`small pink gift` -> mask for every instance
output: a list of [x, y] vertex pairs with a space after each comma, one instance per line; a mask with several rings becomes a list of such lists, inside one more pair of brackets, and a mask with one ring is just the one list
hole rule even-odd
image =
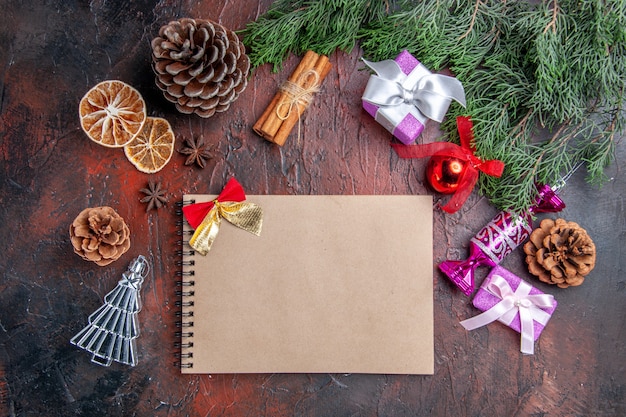
[[505, 324], [521, 334], [521, 352], [527, 354], [534, 354], [534, 343], [538, 338], [557, 307], [557, 303], [553, 296], [544, 293], [529, 284], [508, 270], [500, 266], [495, 266], [482, 283], [473, 300], [473, 306], [484, 312], [460, 323], [468, 330], [472, 330], [497, 320]]
[[465, 106], [465, 93], [462, 85], [456, 78], [439, 74], [433, 74], [406, 50], [398, 55], [394, 60], [386, 60], [378, 62], [371, 62], [364, 60], [367, 66], [374, 70], [377, 74], [371, 76], [363, 94], [363, 108], [384, 127], [403, 143], [407, 145], [415, 141], [422, 132], [427, 119], [432, 119], [440, 123], [448, 109], [452, 99]]

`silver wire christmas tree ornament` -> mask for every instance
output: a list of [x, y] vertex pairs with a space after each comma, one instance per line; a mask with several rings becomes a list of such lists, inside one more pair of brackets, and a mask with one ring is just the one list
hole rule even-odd
[[89, 324], [73, 337], [69, 342], [93, 354], [91, 362], [104, 366], [110, 366], [113, 361], [133, 366], [137, 365], [136, 346], [136, 339], [139, 335], [139, 322], [137, 316], [142, 307], [140, 296], [141, 286], [150, 269], [147, 259], [140, 255], [132, 261], [115, 288], [104, 297], [104, 304], [88, 317]]

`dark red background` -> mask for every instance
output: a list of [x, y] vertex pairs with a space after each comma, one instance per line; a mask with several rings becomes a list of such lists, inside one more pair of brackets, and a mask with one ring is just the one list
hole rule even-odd
[[[302, 121], [300, 138], [296, 129], [283, 148], [262, 140], [250, 128], [299, 59], [290, 56], [281, 73], [272, 73], [267, 65], [253, 72], [248, 87], [229, 111], [209, 119], [178, 114], [156, 88], [150, 64], [150, 42], [162, 24], [180, 17], [211, 18], [236, 31], [268, 9], [270, 0], [258, 2], [218, 0], [184, 1], [50, 1], [33, 4], [4, 0], [0, 20], [1, 116], [0, 209], [2, 224], [0, 231], [0, 415], [218, 416], [416, 416], [609, 416], [626, 414], [625, 288], [623, 246], [625, 235], [624, 196], [626, 181], [620, 169], [625, 153], [623, 142], [617, 144], [617, 160], [606, 172], [610, 179], [602, 189], [588, 185], [580, 171], [561, 194], [568, 206], [559, 216], [585, 227], [598, 246], [598, 265], [581, 287], [562, 290], [539, 283], [527, 274], [520, 249], [506, 259], [503, 265], [557, 298], [559, 306], [536, 346], [535, 356], [523, 356], [519, 351], [519, 335], [499, 323], [469, 333], [458, 322], [477, 313], [468, 300], [435, 269], [443, 259], [466, 257], [468, 240], [497, 212], [485, 199], [474, 193], [459, 213], [447, 216], [438, 210], [434, 217], [434, 254], [435, 372], [434, 376], [313, 374], [211, 375], [182, 376], [175, 363], [176, 203], [185, 192], [217, 193], [233, 174], [251, 194], [426, 194], [423, 160], [399, 160], [389, 146], [391, 136], [361, 109], [360, 98], [368, 77], [358, 51], [332, 54], [333, 69]], [[167, 168], [151, 176], [136, 171], [120, 150], [108, 149], [91, 142], [79, 128], [78, 101], [89, 88], [105, 79], [119, 79], [137, 87], [147, 102], [149, 115], [168, 118], [175, 130], [178, 149], [185, 137], [201, 136], [214, 147], [213, 158], [204, 170], [182, 165], [185, 156], [175, 153]], [[129, 261], [141, 253], [153, 260], [153, 268], [143, 287], [138, 367], [132, 368], [114, 363], [109, 369], [90, 364], [88, 354], [69, 344], [69, 339], [85, 325], [88, 316], [102, 304], [102, 297], [114, 287]], [[129, 222], [133, 246], [120, 260], [105, 268], [82, 260], [72, 252], [67, 227], [84, 207], [111, 205]], [[139, 191], [151, 178], [162, 182], [171, 202], [163, 209], [146, 213]], [[437, 137], [436, 124], [428, 124], [425, 140]], [[487, 271], [479, 270], [478, 284]]]

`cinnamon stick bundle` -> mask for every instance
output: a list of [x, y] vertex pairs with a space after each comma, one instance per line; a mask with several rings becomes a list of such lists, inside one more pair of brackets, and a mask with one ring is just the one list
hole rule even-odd
[[281, 87], [268, 106], [254, 125], [253, 130], [262, 137], [281, 146], [284, 144], [291, 131], [300, 118], [332, 67], [327, 56], [318, 54], [308, 50], [289, 78]]

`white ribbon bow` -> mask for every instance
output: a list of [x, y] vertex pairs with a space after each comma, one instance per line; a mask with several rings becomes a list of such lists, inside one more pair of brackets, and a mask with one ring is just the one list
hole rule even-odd
[[[407, 75], [394, 60], [386, 60], [378, 62], [370, 62], [363, 59], [366, 65], [375, 71], [377, 75], [370, 77], [362, 98], [369, 103], [382, 107], [381, 111], [388, 113], [386, 117], [397, 124], [409, 113], [413, 113], [413, 108], [417, 109], [427, 117], [440, 123], [445, 115], [452, 100], [456, 100], [465, 107], [465, 94], [462, 84], [456, 78], [439, 74], [433, 74], [420, 63]], [[421, 117], [416, 118], [422, 122]]]
[[514, 293], [507, 281], [499, 275], [495, 275], [484, 289], [495, 296], [501, 299], [495, 306], [476, 316], [459, 323], [468, 330], [473, 330], [497, 320], [509, 326], [519, 312], [521, 327], [521, 352], [525, 354], [534, 354], [534, 321], [546, 326], [551, 315], [541, 308], [552, 308], [554, 301], [554, 296], [547, 294], [528, 295], [532, 288], [528, 283], [521, 281]]

